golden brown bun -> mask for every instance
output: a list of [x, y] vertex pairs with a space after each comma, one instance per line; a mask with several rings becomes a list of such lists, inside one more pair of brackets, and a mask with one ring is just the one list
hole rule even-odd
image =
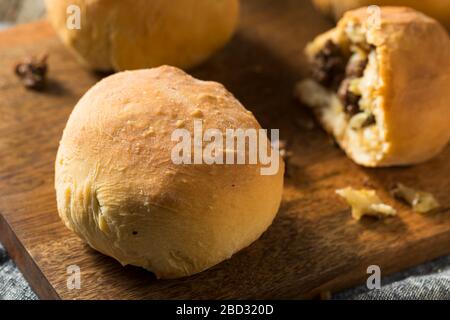
[[[122, 0], [118, 1], [100, 0], [46, 0], [48, 17], [64, 43], [76, 53], [80, 60], [94, 70], [125, 70], [154, 67], [166, 64], [176, 66], [184, 69], [192, 67], [204, 61], [229, 40], [237, 24], [239, 8], [239, 0]], [[71, 4], [80, 6], [81, 12], [81, 30], [66, 28], [67, 8]]]
[[280, 158], [280, 170], [274, 175], [260, 175], [261, 164], [249, 165], [209, 165], [205, 164], [177, 165], [171, 161], [171, 151], [176, 142], [171, 141], [172, 130], [183, 127], [192, 132], [194, 118], [203, 120], [203, 129], [216, 128], [224, 132], [226, 128], [261, 128], [255, 118], [221, 84], [196, 80], [177, 68], [164, 66], [153, 69], [122, 72], [105, 78], [89, 90], [76, 105], [65, 128], [58, 152], [55, 167], [55, 183], [59, 215], [66, 225], [95, 249], [118, 260], [124, 265], [129, 264], [143, 267], [153, 272], [160, 278], [173, 278], [191, 275], [215, 265], [256, 240], [272, 223], [280, 204], [283, 185], [284, 164]]
[[297, 86], [299, 96], [308, 105], [314, 108], [325, 128], [334, 135], [341, 146], [353, 160], [359, 164], [372, 167], [377, 166], [405, 165], [423, 162], [437, 155], [446, 145], [450, 139], [450, 42], [447, 32], [438, 22], [412, 9], [399, 7], [382, 7], [381, 24], [379, 29], [368, 25], [369, 15], [364, 8], [347, 12], [335, 28], [324, 34], [319, 36], [307, 47], [306, 52], [310, 60], [323, 48], [327, 40], [331, 40], [342, 48], [347, 48], [358, 40], [370, 45], [372, 58], [365, 70], [359, 89], [367, 97], [368, 107], [375, 116], [376, 124], [354, 131], [343, 115], [343, 106], [335, 92], [328, 90], [310, 79]]
[[337, 20], [341, 18], [346, 11], [347, 11], [365, 6], [375, 5], [382, 6], [404, 6], [413, 8], [426, 14], [438, 20], [447, 27], [450, 28], [450, 0], [312, 0], [317, 8], [327, 15], [332, 17]]

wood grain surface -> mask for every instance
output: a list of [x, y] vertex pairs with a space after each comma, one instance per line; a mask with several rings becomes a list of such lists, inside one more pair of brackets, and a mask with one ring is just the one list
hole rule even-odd
[[[311, 115], [293, 99], [293, 85], [308, 72], [301, 52], [307, 41], [331, 27], [330, 23], [313, 10], [308, 1], [290, 0], [244, 0], [240, 29], [227, 47], [192, 72], [197, 78], [221, 81], [258, 119], [265, 128], [280, 128], [281, 138], [287, 140], [293, 155], [289, 162], [289, 173], [286, 179], [282, 206], [273, 224], [260, 239], [228, 260], [207, 271], [191, 277], [177, 280], [158, 280], [150, 273], [135, 267], [122, 267], [112, 259], [95, 252], [62, 225], [57, 214], [53, 184], [55, 152], [67, 118], [77, 101], [101, 76], [85, 71], [64, 47], [46, 22], [25, 25], [0, 33], [0, 238], [38, 295], [45, 299], [143, 299], [166, 298], [206, 299], [241, 298], [311, 298], [324, 291], [336, 291], [364, 282], [367, 277], [366, 270], [369, 265], [380, 265], [383, 275], [450, 253], [450, 147], [433, 160], [414, 167], [382, 169], [367, 169], [357, 166], [344, 155], [318, 126], [309, 129]], [[356, 187], [373, 186], [384, 200], [400, 211], [398, 217], [383, 220], [365, 219], [359, 222], [352, 220], [349, 208], [335, 195], [334, 190], [348, 185]], [[13, 73], [13, 65], [19, 59], [29, 54], [38, 54], [49, 52], [50, 83], [47, 91], [40, 93], [25, 90]], [[390, 197], [389, 188], [396, 182], [432, 192], [441, 202], [442, 208], [434, 214], [422, 215], [414, 213], [406, 206]], [[81, 267], [81, 289], [68, 290], [67, 285], [67, 268], [70, 264]]]

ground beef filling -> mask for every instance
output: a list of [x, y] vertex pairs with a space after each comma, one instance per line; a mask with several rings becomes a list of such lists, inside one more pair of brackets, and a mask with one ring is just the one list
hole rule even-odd
[[361, 112], [361, 110], [359, 106], [359, 102], [361, 98], [361, 96], [355, 94], [349, 90], [349, 89], [351, 78], [347, 78], [342, 81], [342, 82], [338, 90], [338, 96], [343, 104], [344, 106], [344, 110], [349, 116], [353, 116]]
[[326, 42], [326, 43], [322, 50], [318, 52], [314, 58], [312, 65], [312, 76], [317, 82], [326, 87], [334, 90], [338, 90], [339, 86], [345, 77], [346, 69], [347, 59], [340, 48], [330, 40]]
[[[312, 75], [313, 79], [330, 90], [336, 91], [344, 106], [344, 111], [351, 117], [364, 111], [360, 108], [359, 103], [361, 96], [357, 95], [349, 90], [351, 80], [357, 78], [361, 78], [368, 63], [368, 59], [357, 60], [348, 58], [340, 47], [329, 39], [325, 44], [322, 50], [315, 55], [312, 65]], [[375, 123], [375, 119], [372, 115], [364, 125], [369, 125]]]

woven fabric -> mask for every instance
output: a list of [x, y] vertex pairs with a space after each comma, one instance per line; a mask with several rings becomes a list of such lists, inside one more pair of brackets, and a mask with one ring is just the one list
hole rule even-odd
[[388, 277], [382, 278], [382, 285], [380, 289], [368, 290], [366, 286], [361, 286], [338, 294], [333, 297], [337, 299], [378, 300], [450, 300], [450, 256], [447, 256], [413, 268], [406, 271]]
[[21, 273], [17, 268], [14, 263], [7, 255], [4, 249], [0, 243], [0, 300], [28, 300], [37, 299], [37, 297], [28, 284]]
[[[381, 289], [369, 291], [365, 286], [362, 286], [336, 294], [333, 298], [340, 299], [373, 300], [396, 299], [400, 300], [411, 299], [419, 299], [450, 300], [450, 256], [448, 256], [434, 261], [382, 279], [382, 285]], [[38, 299], [14, 263], [7, 255], [3, 247], [0, 244], [0, 300], [8, 299], [9, 300], [15, 299], [22, 300]]]

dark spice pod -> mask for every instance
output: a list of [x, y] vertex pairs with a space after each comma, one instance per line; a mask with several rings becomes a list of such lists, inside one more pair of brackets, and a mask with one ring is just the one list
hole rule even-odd
[[47, 63], [48, 55], [46, 54], [40, 58], [32, 57], [26, 57], [23, 61], [16, 64], [14, 70], [16, 75], [21, 79], [23, 84], [27, 89], [36, 90], [42, 90], [45, 88], [47, 71], [48, 71], [48, 67]]

